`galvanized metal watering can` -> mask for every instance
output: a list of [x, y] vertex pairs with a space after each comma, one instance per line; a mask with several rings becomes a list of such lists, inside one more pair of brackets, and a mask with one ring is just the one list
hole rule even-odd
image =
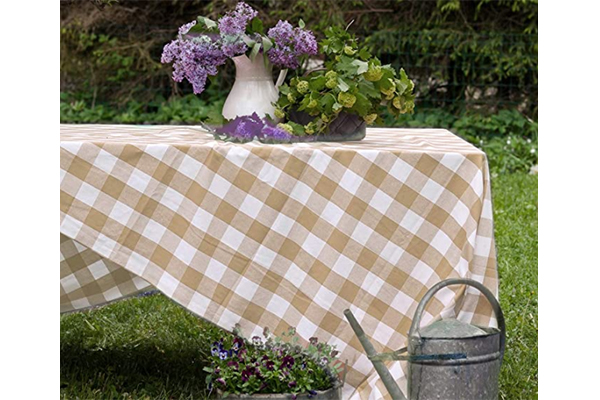
[[[445, 399], [478, 400], [498, 399], [498, 379], [505, 347], [505, 326], [503, 314], [498, 302], [492, 293], [480, 283], [469, 279], [448, 279], [433, 286], [425, 295], [418, 306], [408, 336], [408, 346], [391, 353], [377, 353], [350, 310], [345, 310], [344, 313], [388, 391], [394, 400], [407, 400], [382, 361], [386, 360], [404, 360], [408, 362], [408, 399], [413, 400]], [[482, 292], [491, 304], [497, 320], [499, 329], [478, 327], [452, 319], [437, 321], [420, 330], [421, 318], [427, 304], [437, 291], [447, 286], [458, 284], [473, 286]]]

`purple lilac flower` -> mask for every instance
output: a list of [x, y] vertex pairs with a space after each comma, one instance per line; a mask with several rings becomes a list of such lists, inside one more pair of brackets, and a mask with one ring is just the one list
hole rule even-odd
[[214, 356], [218, 356], [219, 354], [219, 349], [215, 347], [212, 347], [211, 351], [211, 355]]
[[225, 63], [227, 57], [210, 38], [195, 38], [191, 40], [176, 39], [164, 47], [161, 62], [166, 63], [173, 63], [173, 80], [180, 82], [185, 78], [192, 84], [195, 95], [201, 93], [204, 89], [208, 75], [216, 75], [217, 71], [217, 67]]
[[297, 386], [297, 382], [296, 381], [292, 381], [288, 383], [288, 387], [293, 388]]
[[239, 55], [243, 54], [247, 51], [248, 47], [244, 41], [239, 39], [233, 41], [229, 41], [225, 40], [222, 45], [221, 48], [223, 52], [227, 57], [232, 58]]
[[180, 39], [186, 34], [189, 32], [192, 27], [196, 25], [197, 21], [192, 21], [192, 22], [185, 24], [180, 27], [178, 32], [179, 36]]
[[275, 27], [268, 29], [268, 37], [272, 39], [274, 43], [281, 46], [290, 43], [292, 38], [293, 32], [293, 28], [291, 24], [287, 21], [279, 20]]
[[314, 390], [309, 390], [308, 398], [312, 398], [316, 396], [317, 394], [318, 393]]
[[293, 137], [291, 134], [284, 130], [277, 127], [273, 127], [267, 126], [263, 129], [264, 138], [267, 139], [273, 139], [279, 141], [290, 141]]
[[289, 46], [282, 46], [278, 47], [274, 47], [267, 52], [267, 55], [270, 61], [275, 65], [280, 66], [291, 69], [295, 69], [299, 67], [300, 63], [296, 57], [294, 53]]
[[298, 28], [294, 28], [294, 49], [297, 54], [304, 54], [315, 55], [317, 54], [318, 46], [315, 37], [311, 31]]
[[218, 383], [224, 386], [226, 386], [226, 383], [224, 379], [223, 378], [219, 378], [215, 381]]
[[298, 27], [293, 29], [289, 22], [280, 20], [275, 27], [268, 30], [268, 37], [273, 40], [274, 46], [266, 53], [273, 64], [287, 68], [293, 69], [298, 68], [300, 63], [299, 58], [306, 55], [313, 55], [317, 54], [317, 42], [312, 32]]
[[239, 2], [234, 11], [226, 13], [226, 15], [219, 19], [218, 26], [220, 33], [226, 35], [240, 35], [245, 32], [248, 22], [257, 16], [258, 12], [244, 2]]
[[[217, 129], [216, 132], [221, 135], [226, 135], [233, 138], [237, 138], [244, 141], [249, 141], [255, 138], [264, 139], [273, 139], [279, 141], [290, 141], [293, 137], [291, 134], [277, 127], [270, 121], [264, 118], [261, 119], [257, 113], [247, 116], [240, 116], [235, 118], [225, 125]], [[258, 336], [252, 337], [253, 345], [258, 346], [262, 344], [262, 339]]]

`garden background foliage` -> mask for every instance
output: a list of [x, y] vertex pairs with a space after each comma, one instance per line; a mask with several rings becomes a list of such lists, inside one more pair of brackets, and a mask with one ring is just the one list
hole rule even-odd
[[[386, 114], [383, 119], [386, 126], [434, 127], [447, 128], [487, 151], [493, 173], [526, 171], [537, 162], [537, 0], [414, 1], [398, 0], [288, 0], [247, 0], [258, 11], [266, 26], [275, 25], [280, 18], [297, 22], [301, 17], [320, 39], [325, 29], [333, 24], [350, 25], [350, 30], [371, 46], [373, 53], [385, 63], [404, 68], [416, 84], [416, 113], [398, 119]], [[175, 37], [178, 27], [202, 14], [214, 19], [235, 6], [237, 0], [215, 1], [187, 0], [152, 1], [92, 0], [61, 2], [61, 123], [109, 123], [191, 124], [217, 116], [234, 79], [233, 62], [228, 65], [200, 96], [192, 96], [191, 85], [172, 82], [170, 66], [161, 64], [160, 57], [163, 46]]]

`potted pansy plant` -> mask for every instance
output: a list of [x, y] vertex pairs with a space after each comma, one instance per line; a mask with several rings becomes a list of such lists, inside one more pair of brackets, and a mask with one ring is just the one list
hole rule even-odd
[[[200, 16], [195, 20], [180, 27], [177, 38], [166, 45], [163, 50], [161, 62], [173, 64], [172, 78], [179, 83], [185, 79], [191, 83], [196, 95], [204, 91], [208, 77], [217, 75], [218, 69], [230, 59], [236, 64], [236, 79], [223, 108], [223, 117], [227, 120], [232, 120], [237, 117], [254, 115], [261, 120], [265, 117], [275, 118], [273, 104], [278, 98], [277, 87], [284, 81], [287, 69], [297, 69], [308, 56], [317, 54], [317, 42], [312, 32], [304, 28], [304, 24], [301, 20], [296, 28], [286, 21], [280, 21], [272, 28], [265, 30], [256, 10], [244, 2], [239, 2], [234, 9], [221, 17], [216, 21]], [[272, 66], [282, 68], [277, 85], [273, 83]]]
[[339, 378], [343, 365], [337, 358], [337, 352], [333, 346], [319, 342], [317, 338], [311, 338], [307, 346], [301, 346], [293, 328], [279, 337], [272, 335], [266, 327], [262, 337], [256, 336], [250, 341], [244, 340], [237, 329], [233, 334], [213, 343], [211, 351], [211, 365], [203, 369], [208, 373], [207, 382], [211, 393], [216, 392], [220, 398], [237, 399], [269, 398], [274, 399], [341, 399], [342, 382]]

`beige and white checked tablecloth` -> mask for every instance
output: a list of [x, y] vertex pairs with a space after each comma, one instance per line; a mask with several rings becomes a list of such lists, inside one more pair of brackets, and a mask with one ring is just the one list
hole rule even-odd
[[[248, 336], [259, 334], [266, 325], [277, 334], [292, 325], [304, 341], [313, 336], [336, 345], [349, 366], [344, 393], [344, 399], [375, 399], [390, 398], [342, 313], [350, 307], [380, 352], [402, 348], [418, 301], [432, 284], [451, 277], [468, 277], [481, 282], [497, 293], [497, 276], [489, 176], [485, 154], [444, 129], [369, 129], [361, 142], [264, 145], [256, 142], [242, 145], [215, 141], [209, 134], [181, 126], [61, 125], [61, 313], [103, 304], [154, 287], [195, 314], [230, 331], [237, 322]], [[424, 323], [443, 315], [482, 325], [495, 325], [489, 305], [478, 293], [459, 286], [440, 291], [426, 312]], [[403, 364], [390, 362], [392, 375], [405, 386]]]

